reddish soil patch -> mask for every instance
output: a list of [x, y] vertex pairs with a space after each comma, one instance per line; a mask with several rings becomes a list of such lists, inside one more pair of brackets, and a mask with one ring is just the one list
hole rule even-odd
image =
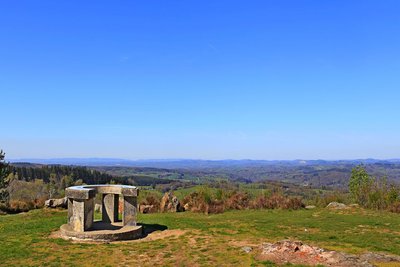
[[374, 253], [369, 253], [358, 256], [340, 252], [327, 250], [317, 247], [304, 244], [300, 241], [294, 241], [285, 240], [274, 243], [264, 243], [262, 246], [262, 251], [258, 258], [261, 260], [268, 260], [280, 264], [289, 263], [311, 265], [337, 266], [348, 267], [356, 267], [361, 266], [365, 267], [374, 266], [373, 263], [384, 262], [400, 263], [400, 257]]

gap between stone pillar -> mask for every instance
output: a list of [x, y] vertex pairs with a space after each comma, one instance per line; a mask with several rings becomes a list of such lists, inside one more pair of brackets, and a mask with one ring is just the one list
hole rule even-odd
[[118, 213], [119, 199], [119, 195], [115, 194], [103, 194], [102, 199], [102, 221], [108, 223], [113, 223], [118, 221]]

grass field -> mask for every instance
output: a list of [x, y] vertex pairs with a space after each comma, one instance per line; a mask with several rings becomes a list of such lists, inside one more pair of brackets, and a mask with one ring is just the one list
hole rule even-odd
[[[221, 266], [225, 265], [244, 266], [275, 266], [269, 262], [261, 262], [257, 260], [258, 248], [262, 243], [284, 239], [296, 239], [326, 248], [353, 253], [361, 253], [367, 251], [377, 251], [400, 255], [400, 215], [391, 213], [360, 210], [333, 211], [320, 209], [291, 211], [277, 210], [253, 211], [233, 211], [215, 215], [206, 215], [187, 212], [183, 213], [151, 214], [139, 216], [139, 220], [151, 233], [142, 240], [107, 244], [77, 243], [56, 238], [49, 238], [50, 234], [66, 221], [66, 211], [42, 210], [14, 215], [0, 216], [0, 266], [140, 266]], [[247, 254], [240, 249], [244, 246], [254, 247], [253, 251]]]

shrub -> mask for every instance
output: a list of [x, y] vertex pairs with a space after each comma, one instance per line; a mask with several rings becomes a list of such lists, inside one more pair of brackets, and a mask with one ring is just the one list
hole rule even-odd
[[256, 209], [262, 209], [266, 208], [267, 198], [265, 195], [261, 195], [259, 196], [258, 196], [254, 199], [252, 200], [251, 204], [251, 208]]
[[182, 202], [184, 206], [185, 207], [191, 211], [196, 212], [202, 212], [208, 214], [209, 210], [209, 206], [210, 198], [203, 193], [205, 192], [193, 192], [186, 196], [185, 196]]
[[381, 178], [377, 178], [373, 177], [368, 174], [363, 166], [358, 166], [355, 168], [353, 168], [352, 173], [349, 184], [349, 190], [353, 198], [357, 203], [366, 208], [381, 209], [385, 209], [389, 207], [398, 200], [398, 196], [400, 191], [398, 187], [393, 184], [389, 184], [386, 177]]
[[233, 209], [237, 210], [248, 209], [249, 207], [250, 201], [249, 197], [246, 193], [240, 192], [236, 192], [230, 196], [226, 201], [225, 206], [226, 209]]
[[287, 209], [295, 210], [300, 209], [305, 207], [305, 205], [300, 198], [295, 197], [293, 198], [287, 198], [285, 206], [282, 208]]
[[0, 203], [0, 215], [6, 214], [6, 212], [8, 209], [8, 202], [7, 204], [5, 203]]
[[11, 200], [10, 200], [9, 205], [9, 211], [14, 212], [25, 212], [30, 210], [34, 208], [34, 203], [30, 201]]
[[373, 178], [368, 174], [365, 168], [361, 165], [358, 166], [352, 169], [351, 176], [349, 182], [349, 190], [353, 198], [358, 204], [362, 205], [366, 205], [368, 200], [367, 196], [370, 190], [371, 186], [373, 182]]
[[391, 212], [396, 213], [400, 213], [400, 201], [397, 201], [393, 203], [389, 206], [388, 210]]
[[255, 209], [294, 209], [292, 210], [299, 209], [305, 207], [305, 206], [301, 199], [299, 198], [290, 198], [278, 193], [276, 193], [269, 196], [262, 195], [255, 198], [252, 202], [251, 207]]
[[[263, 194], [251, 199], [250, 195], [245, 192], [239, 191], [225, 191], [222, 198], [221, 193], [217, 191], [213, 195], [210, 190], [203, 188], [201, 190], [193, 192], [186, 196], [182, 201], [186, 209], [195, 212], [200, 212], [208, 214], [211, 213], [221, 213], [227, 210], [259, 209], [299, 209], [305, 206], [300, 198], [290, 198], [279, 193], [275, 193], [271, 195]], [[221, 199], [217, 199], [218, 196]]]
[[284, 196], [280, 194], [273, 194], [271, 197], [267, 198], [266, 203], [266, 204], [265, 208], [270, 209], [275, 209], [283, 207], [286, 200]]
[[225, 206], [223, 202], [224, 201], [219, 200], [215, 200], [208, 204], [208, 207], [207, 214], [209, 213], [213, 214], [222, 213], [225, 211]]
[[312, 204], [319, 207], [326, 207], [329, 203], [334, 202], [349, 204], [350, 204], [351, 200], [349, 195], [339, 191], [335, 191], [335, 192], [319, 196], [317, 196], [314, 200]]
[[189, 210], [193, 212], [199, 212], [207, 214], [212, 213], [212, 214], [224, 212], [225, 208], [225, 204], [223, 200], [215, 198], [219, 196], [221, 198], [221, 194], [218, 194], [218, 189], [215, 195], [211, 189], [206, 186], [202, 186], [198, 191], [192, 192], [184, 197], [182, 203], [186, 210]]
[[46, 185], [43, 181], [38, 179], [32, 182], [28, 182], [14, 179], [16, 180], [12, 180], [9, 186], [10, 198], [10, 210], [13, 212], [24, 211], [28, 208], [30, 209], [43, 207], [48, 195]]
[[152, 208], [147, 211], [147, 212], [152, 213], [158, 212], [160, 208], [160, 202], [161, 196], [158, 194], [154, 192], [146, 192], [144, 197], [141, 197], [140, 203], [141, 207], [143, 205], [148, 205], [153, 206]]
[[144, 198], [146, 199], [142, 200], [140, 204], [149, 205], [160, 206], [160, 198], [155, 194], [149, 194]]

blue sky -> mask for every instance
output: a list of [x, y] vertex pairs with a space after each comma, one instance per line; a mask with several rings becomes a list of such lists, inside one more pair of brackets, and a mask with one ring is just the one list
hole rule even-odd
[[400, 158], [400, 28], [400, 1], [284, 1], [231, 1], [4, 1], [0, 10], [0, 90], [2, 113], [0, 132], [0, 144], [9, 158], [92, 157], [115, 157], [133, 159], [164, 158], [239, 159], [311, 159]]

